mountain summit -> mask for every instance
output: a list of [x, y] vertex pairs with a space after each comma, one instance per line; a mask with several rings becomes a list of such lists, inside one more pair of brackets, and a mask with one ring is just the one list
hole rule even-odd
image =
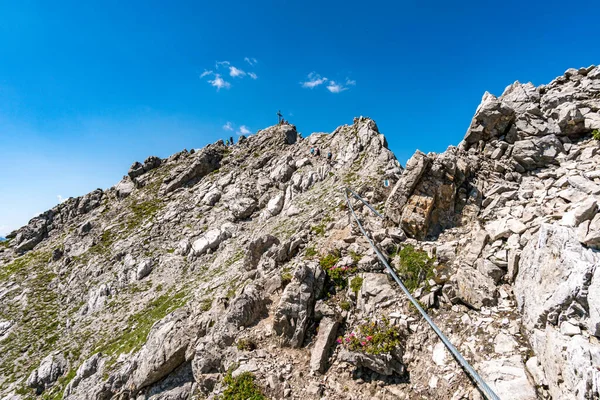
[[182, 151], [164, 159], [152, 156], [134, 164], [116, 186], [63, 202], [12, 233], [0, 246], [0, 397], [13, 400], [38, 397], [74, 399], [303, 398], [402, 398], [479, 399], [481, 394], [394, 283], [350, 215], [343, 188], [350, 187], [386, 217], [382, 220], [355, 198], [350, 203], [369, 234], [434, 321], [501, 399], [586, 399], [599, 397], [600, 323], [600, 215], [600, 141], [600, 67], [569, 71], [546, 86], [512, 83], [499, 98], [486, 92], [463, 141], [440, 154], [416, 152], [402, 169], [373, 119], [361, 117], [329, 134], [314, 134], [302, 139], [293, 125], [275, 125], [227, 147], [221, 140], [198, 151]]

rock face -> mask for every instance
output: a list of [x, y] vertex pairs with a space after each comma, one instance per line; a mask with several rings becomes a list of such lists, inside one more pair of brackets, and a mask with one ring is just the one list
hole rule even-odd
[[[328, 134], [315, 133], [303, 139], [292, 124], [269, 127], [228, 147], [221, 140], [200, 150], [182, 151], [164, 159], [153, 156], [135, 164], [115, 187], [68, 200], [38, 216], [0, 242], [0, 398], [16, 400], [40, 394], [45, 398], [86, 399], [156, 399], [221, 398], [231, 378], [251, 378], [268, 398], [410, 398], [479, 399], [481, 395], [385, 270], [348, 213], [341, 188], [350, 187], [386, 216], [382, 221], [357, 201], [353, 207], [372, 239], [389, 260], [413, 295], [460, 352], [502, 399], [591, 399], [600, 397], [600, 258], [600, 143], [592, 138], [592, 130], [600, 128], [600, 68], [572, 69], [546, 86], [512, 83], [499, 98], [486, 93], [462, 142], [440, 154], [416, 152], [403, 171], [372, 119], [360, 117]], [[310, 149], [319, 148], [321, 156], [311, 154]]]
[[279, 304], [275, 312], [273, 322], [273, 330], [280, 338], [283, 345], [294, 347], [299, 347], [303, 344], [306, 331], [311, 318], [315, 301], [322, 291], [325, 275], [318, 265], [308, 265], [304, 264], [299, 266], [294, 272], [294, 276], [291, 282], [285, 289]]

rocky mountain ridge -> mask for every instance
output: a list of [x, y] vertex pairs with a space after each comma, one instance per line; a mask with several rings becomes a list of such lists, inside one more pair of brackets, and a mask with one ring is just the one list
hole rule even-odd
[[[418, 398], [481, 399], [481, 395], [391, 281], [349, 216], [342, 190], [348, 185], [386, 215], [385, 222], [373, 217], [361, 203], [353, 204], [373, 238], [441, 329], [502, 399], [597, 399], [600, 386], [600, 272], [597, 248], [600, 244], [600, 145], [591, 135], [600, 128], [600, 67], [569, 71], [546, 86], [512, 83], [499, 98], [486, 92], [462, 143], [440, 154], [416, 152], [402, 170], [373, 120], [361, 117], [331, 133], [300, 138], [293, 125], [272, 126], [229, 147], [220, 141], [199, 151], [183, 151], [165, 159], [154, 157], [133, 164], [126, 177], [114, 187], [69, 200], [31, 220], [0, 245], [0, 398], [12, 400], [37, 397], [77, 399], [142, 398], [150, 399], [231, 398], [242, 387], [271, 398]], [[310, 147], [319, 147], [322, 156], [311, 156]]]

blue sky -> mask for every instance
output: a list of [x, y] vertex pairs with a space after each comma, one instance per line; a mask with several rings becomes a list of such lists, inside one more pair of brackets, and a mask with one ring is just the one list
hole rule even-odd
[[445, 2], [284, 1], [173, 2], [155, 1], [0, 1], [0, 236], [26, 223], [31, 217], [57, 204], [60, 198], [82, 195], [98, 187], [106, 189], [119, 181], [133, 161], [152, 155], [165, 157], [184, 148], [198, 148], [246, 129], [253, 132], [275, 123], [278, 108], [305, 136], [316, 131], [328, 132], [362, 114], [374, 118], [402, 164], [416, 149], [439, 152], [460, 141], [485, 90], [498, 95], [514, 80], [545, 84], [569, 68], [600, 63], [599, 25], [588, 17], [600, 14], [600, 1], [584, 1], [572, 6], [556, 1], [461, 2], [459, 6]]

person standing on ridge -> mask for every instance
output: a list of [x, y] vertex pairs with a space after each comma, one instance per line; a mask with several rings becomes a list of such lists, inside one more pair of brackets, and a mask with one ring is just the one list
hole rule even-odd
[[231, 145], [235, 144], [234, 143], [234, 141], [233, 137], [230, 137], [229, 140]]

